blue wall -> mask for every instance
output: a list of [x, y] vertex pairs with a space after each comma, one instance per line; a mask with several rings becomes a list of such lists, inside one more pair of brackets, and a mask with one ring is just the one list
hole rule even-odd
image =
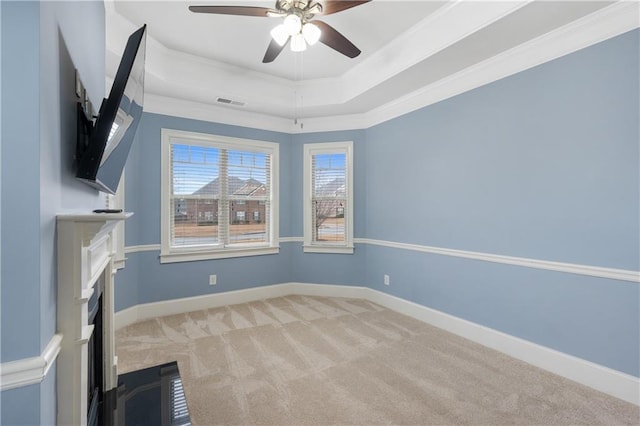
[[[638, 30], [368, 129], [367, 134], [367, 229], [369, 238], [406, 242], [450, 248], [633, 270], [639, 270], [638, 113]], [[390, 221], [408, 201], [410, 206], [400, 220]]]
[[[40, 355], [56, 331], [56, 279], [55, 214], [76, 210], [88, 211], [104, 205], [104, 198], [87, 186], [75, 181], [71, 168], [75, 137], [75, 87], [74, 66], [78, 69], [93, 102], [98, 105], [104, 95], [105, 41], [104, 7], [101, 1], [71, 2], [56, 2], [2, 1], [0, 5], [2, 12], [2, 196], [1, 212], [2, 240], [2, 290], [1, 362], [6, 362]], [[54, 424], [56, 416], [56, 392], [55, 369], [54, 365], [42, 383], [2, 392], [1, 424]]]
[[[632, 32], [368, 129], [367, 138], [366, 230], [369, 238], [488, 253], [638, 271], [639, 267], [639, 83], [639, 31]], [[401, 297], [636, 376], [640, 375], [639, 284], [609, 280], [377, 247], [367, 247], [367, 284]], [[391, 274], [392, 286], [380, 287], [383, 273]]]
[[[302, 237], [302, 147], [305, 142], [354, 141], [355, 237], [629, 270], [639, 270], [639, 175], [638, 92], [639, 34], [637, 30], [365, 130], [288, 135], [145, 113], [137, 143], [127, 170], [127, 208], [137, 213], [127, 224], [127, 245], [160, 244], [160, 128], [164, 127], [276, 141], [281, 145], [281, 237]], [[639, 377], [639, 285], [634, 283], [464, 259], [357, 243], [354, 255], [304, 254], [300, 243], [285, 243], [279, 255], [160, 265], [157, 250], [129, 254], [125, 272], [117, 275], [117, 310], [142, 303], [286, 282], [364, 285]], [[207, 275], [218, 272], [218, 286], [207, 286]], [[391, 286], [382, 286], [382, 274], [391, 275]]]
[[[39, 269], [32, 266], [39, 263], [39, 210], [39, 128], [32, 123], [37, 117], [33, 108], [39, 101], [39, 5], [35, 3], [24, 3], [2, 2], [2, 92], [2, 194], [3, 200], [2, 209], [2, 284], [2, 362], [32, 356], [40, 353], [40, 342]], [[9, 329], [11, 323], [20, 324], [23, 330]], [[31, 224], [31, 226], [14, 226], [21, 223]], [[29, 162], [16, 160], [22, 159], [34, 159]], [[14, 84], [17, 80], [24, 84]]]

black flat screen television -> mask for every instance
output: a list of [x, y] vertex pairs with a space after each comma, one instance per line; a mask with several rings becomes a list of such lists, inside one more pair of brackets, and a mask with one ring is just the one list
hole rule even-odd
[[83, 131], [78, 130], [78, 135], [84, 134], [84, 137], [78, 137], [76, 178], [103, 192], [114, 194], [120, 181], [129, 152], [141, 118], [143, 109], [146, 39], [146, 24], [129, 37], [108, 98], [104, 99], [94, 125], [84, 119], [84, 114], [79, 106], [79, 126], [85, 126]]

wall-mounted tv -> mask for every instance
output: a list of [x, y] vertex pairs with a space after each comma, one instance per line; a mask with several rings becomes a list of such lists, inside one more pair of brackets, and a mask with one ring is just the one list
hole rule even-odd
[[78, 145], [76, 150], [77, 164], [76, 178], [106, 193], [114, 194], [118, 186], [143, 110], [146, 39], [146, 24], [129, 37], [108, 98], [104, 99], [94, 125], [85, 118], [80, 105], [78, 109]]

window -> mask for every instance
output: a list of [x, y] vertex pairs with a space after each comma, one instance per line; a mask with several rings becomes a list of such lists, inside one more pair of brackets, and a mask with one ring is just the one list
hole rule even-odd
[[[278, 198], [278, 145], [274, 143], [163, 129], [162, 134], [162, 238], [161, 263], [278, 253], [278, 218], [277, 214]], [[259, 222], [247, 220], [246, 210], [248, 206], [257, 206], [264, 219]]]
[[343, 253], [353, 253], [353, 170], [352, 142], [337, 142], [333, 143], [304, 144], [304, 252]]
[[101, 167], [106, 160], [119, 145], [119, 144], [127, 130], [133, 121], [133, 117], [125, 113], [123, 110], [119, 108], [115, 119], [110, 130], [104, 152], [102, 156], [101, 163]]

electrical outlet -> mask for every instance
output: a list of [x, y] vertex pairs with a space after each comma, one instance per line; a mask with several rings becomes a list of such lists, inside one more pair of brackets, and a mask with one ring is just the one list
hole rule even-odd
[[212, 286], [217, 284], [217, 275], [214, 274], [209, 276], [209, 285], [211, 285]]
[[389, 275], [385, 274], [384, 275], [384, 284], [386, 285], [390, 285], [390, 279]]

